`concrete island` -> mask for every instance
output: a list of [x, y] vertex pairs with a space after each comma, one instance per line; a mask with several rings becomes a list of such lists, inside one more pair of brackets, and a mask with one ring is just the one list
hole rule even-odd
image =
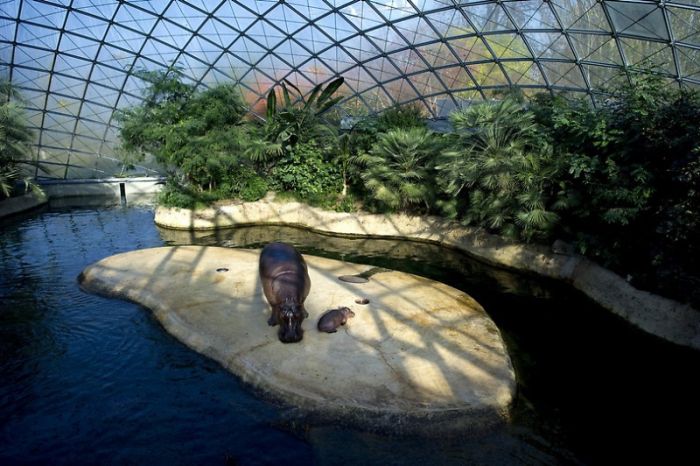
[[[416, 275], [306, 255], [312, 288], [305, 304], [309, 317], [302, 323], [305, 331], [302, 342], [285, 344], [277, 339], [277, 327], [267, 326], [270, 309], [263, 295], [258, 272], [259, 250], [193, 246], [178, 246], [139, 250], [108, 257], [86, 268], [79, 277], [83, 289], [130, 300], [149, 308], [168, 331], [191, 348], [219, 362], [253, 388], [307, 418], [399, 433], [416, 432], [440, 435], [446, 432], [483, 430], [507, 421], [516, 386], [514, 371], [499, 330], [477, 302], [463, 292]], [[350, 307], [356, 315], [335, 333], [321, 333], [315, 323], [326, 310], [342, 306]], [[339, 280], [339, 276], [368, 276], [365, 284]]]
[[276, 202], [273, 195], [255, 202], [241, 202], [195, 210], [160, 207], [156, 208], [155, 223], [161, 227], [184, 230], [211, 230], [249, 225], [284, 225], [300, 227], [323, 233], [337, 235], [405, 239], [434, 243], [460, 250], [483, 262], [500, 267], [563, 281], [582, 292], [595, 302], [644, 331], [679, 345], [700, 349], [700, 312], [688, 305], [635, 288], [622, 277], [581, 256], [557, 248], [531, 244], [515, 244], [497, 236], [438, 217], [397, 214], [373, 214], [360, 212], [346, 213], [327, 211], [297, 202]]

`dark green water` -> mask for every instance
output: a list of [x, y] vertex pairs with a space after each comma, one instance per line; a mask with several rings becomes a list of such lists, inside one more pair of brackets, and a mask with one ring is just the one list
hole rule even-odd
[[[666, 464], [694, 463], [698, 414], [700, 354], [665, 343], [640, 332], [563, 286], [487, 267], [455, 251], [420, 243], [366, 239], [341, 239], [284, 227], [254, 227], [197, 235], [155, 228], [152, 209], [115, 207], [95, 209], [56, 209], [1, 224], [0, 254], [0, 464], [227, 464], [319, 464], [602, 464], [657, 461]], [[83, 293], [74, 279], [87, 264], [116, 253], [167, 244], [213, 244], [231, 247], [259, 247], [275, 239], [290, 242], [303, 252], [410, 272], [443, 281], [470, 294], [480, 302], [502, 330], [520, 381], [511, 424], [494, 432], [434, 439], [395, 437], [302, 422], [286, 409], [259, 399], [222, 368], [171, 338], [145, 309], [133, 304]]]

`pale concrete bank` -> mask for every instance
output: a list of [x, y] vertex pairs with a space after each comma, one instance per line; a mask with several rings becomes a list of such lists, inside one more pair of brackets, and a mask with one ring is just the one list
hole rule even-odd
[[6, 199], [0, 201], [0, 219], [38, 208], [48, 202], [47, 196], [43, 194], [38, 194], [31, 192], [23, 195]]
[[401, 238], [438, 243], [459, 249], [480, 260], [499, 266], [537, 274], [568, 282], [605, 308], [645, 331], [677, 344], [700, 349], [700, 312], [687, 305], [634, 288], [620, 276], [578, 255], [556, 254], [545, 246], [512, 244], [497, 236], [486, 234], [451, 221], [435, 217], [416, 217], [399, 214], [383, 215], [360, 213], [342, 213], [326, 211], [296, 202], [280, 203], [266, 199], [255, 202], [241, 203], [193, 211], [194, 210], [157, 207], [154, 221], [160, 226], [173, 229], [202, 230], [248, 225], [277, 224], [297, 226], [324, 233], [392, 238]]
[[[380, 271], [361, 284], [342, 282], [337, 276], [358, 274], [372, 267], [306, 255], [312, 287], [305, 305], [310, 317], [303, 322], [304, 338], [300, 343], [284, 344], [277, 339], [277, 328], [266, 325], [269, 312], [258, 277], [259, 250], [190, 246], [178, 246], [134, 251], [109, 257], [86, 268], [79, 278], [84, 289], [131, 300], [151, 309], [167, 330], [190, 347], [214, 359], [252, 385], [303, 414], [328, 420], [399, 432], [443, 433], [447, 430], [482, 429], [505, 421], [516, 389], [514, 370], [499, 331], [478, 303], [460, 291], [437, 282], [397, 271]], [[323, 311], [340, 306], [349, 306], [357, 315], [335, 334], [317, 332], [316, 324]], [[356, 298], [369, 298], [367, 306], [354, 303]]]

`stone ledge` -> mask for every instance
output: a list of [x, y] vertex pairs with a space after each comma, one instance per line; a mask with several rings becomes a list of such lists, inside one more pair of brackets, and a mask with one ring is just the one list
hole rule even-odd
[[[140, 250], [108, 257], [86, 268], [78, 279], [86, 290], [128, 299], [149, 308], [169, 332], [193, 349], [218, 361], [248, 384], [308, 417], [398, 433], [417, 432], [436, 435], [449, 431], [484, 430], [507, 421], [516, 386], [514, 372], [499, 330], [477, 302], [457, 289], [414, 275], [388, 270], [373, 274], [367, 284], [342, 283], [337, 276], [358, 274], [372, 267], [305, 255], [312, 286], [305, 305], [310, 317], [302, 323], [306, 333], [300, 343], [284, 344], [277, 339], [276, 328], [266, 325], [269, 312], [258, 277], [258, 250], [192, 246], [180, 246]], [[317, 332], [316, 323], [325, 309], [348, 306], [357, 314], [335, 334]], [[355, 304], [356, 297], [368, 297], [369, 305]]]
[[47, 197], [42, 194], [36, 194], [31, 192], [23, 195], [6, 199], [0, 201], [0, 219], [14, 215], [37, 208], [47, 203], [48, 201]]
[[267, 199], [254, 202], [233, 204], [214, 208], [194, 210], [158, 207], [155, 216], [155, 223], [161, 227], [185, 230], [209, 230], [239, 226], [273, 224], [297, 226], [328, 234], [409, 239], [437, 243], [458, 249], [480, 260], [497, 266], [540, 275], [568, 282], [605, 308], [645, 331], [679, 345], [700, 349], [700, 312], [687, 305], [634, 288], [620, 276], [580, 256], [552, 253], [549, 248], [539, 245], [512, 244], [497, 236], [484, 233], [441, 218], [408, 216], [403, 214], [383, 215], [363, 213], [342, 213], [326, 211], [296, 202], [280, 203]]

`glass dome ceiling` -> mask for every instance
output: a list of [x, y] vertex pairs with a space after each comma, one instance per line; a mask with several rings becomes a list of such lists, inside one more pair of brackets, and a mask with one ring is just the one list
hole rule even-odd
[[270, 87], [286, 78], [304, 90], [339, 75], [345, 77], [343, 109], [351, 114], [375, 112], [392, 105], [418, 101], [432, 118], [444, 117], [455, 108], [470, 101], [488, 99], [499, 89], [517, 86], [526, 92], [565, 91], [595, 97], [622, 68], [653, 65], [678, 85], [697, 86], [700, 82], [700, 0], [674, 1], [541, 0], [535, 1], [350, 1], [120, 0], [0, 0], [0, 78], [9, 79], [25, 98], [26, 112], [37, 134], [35, 157], [41, 166], [40, 177], [69, 178], [100, 177], [118, 173], [115, 151], [118, 133], [113, 110], [139, 104], [144, 83], [132, 74], [139, 69], [156, 70], [179, 65], [186, 79], [199, 87], [235, 81], [255, 112]]

